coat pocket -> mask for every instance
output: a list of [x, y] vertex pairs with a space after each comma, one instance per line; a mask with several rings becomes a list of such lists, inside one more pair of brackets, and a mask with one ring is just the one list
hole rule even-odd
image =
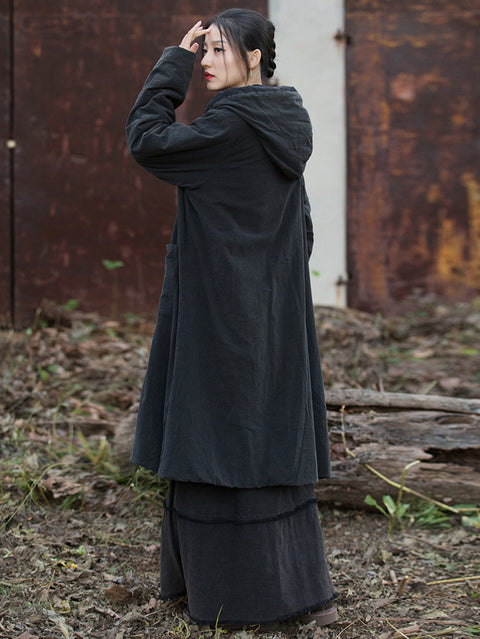
[[165, 260], [165, 266], [164, 279], [159, 304], [159, 315], [170, 315], [173, 310], [173, 305], [177, 296], [178, 286], [178, 246], [175, 244], [167, 244], [167, 254]]

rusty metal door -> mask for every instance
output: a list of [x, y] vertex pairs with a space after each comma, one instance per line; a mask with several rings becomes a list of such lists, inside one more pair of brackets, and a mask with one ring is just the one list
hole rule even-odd
[[11, 60], [10, 37], [11, 15], [11, 3], [6, 0], [1, 0], [0, 5], [0, 124], [1, 138], [0, 157], [0, 325], [10, 324], [11, 316], [10, 310], [11, 304], [11, 210], [10, 202], [11, 194], [11, 173], [10, 160], [11, 150], [7, 147], [11, 132]]
[[348, 256], [350, 276], [349, 305], [366, 310], [389, 310], [413, 293], [436, 293], [450, 300], [469, 299], [480, 292], [480, 139], [478, 107], [480, 103], [480, 4], [467, 0], [426, 0], [422, 2], [399, 0], [346, 0], [346, 31], [352, 42], [347, 49], [348, 192]]
[[[110, 314], [118, 290], [118, 310], [154, 314], [162, 283], [165, 251], [175, 214], [175, 189], [148, 175], [129, 158], [126, 146], [124, 128], [126, 117], [147, 74], [166, 45], [178, 43], [184, 33], [197, 19], [209, 17], [222, 7], [238, 5], [266, 12], [267, 0], [236, 1], [198, 0], [175, 2], [164, 0], [153, 2], [115, 0], [107, 3], [96, 0], [67, 0], [63, 2], [40, 3], [36, 0], [12, 0], [14, 27], [15, 141], [15, 303], [14, 314], [17, 327], [30, 323], [37, 305], [45, 298], [61, 303], [73, 298], [79, 301], [81, 309]], [[210, 97], [203, 88], [199, 69], [194, 75], [191, 92], [178, 117], [186, 122], [199, 115]], [[2, 230], [0, 270], [8, 269], [8, 240], [3, 232], [8, 222], [3, 216], [0, 220]], [[121, 261], [125, 265], [114, 272], [103, 267], [102, 260]], [[0, 290], [1, 310], [8, 306], [9, 294]], [[2, 181], [7, 174], [3, 148], [0, 167]], [[0, 28], [3, 34], [8, 27], [3, 10]], [[6, 97], [2, 94], [2, 128]], [[7, 209], [2, 199], [1, 205], [2, 217]]]

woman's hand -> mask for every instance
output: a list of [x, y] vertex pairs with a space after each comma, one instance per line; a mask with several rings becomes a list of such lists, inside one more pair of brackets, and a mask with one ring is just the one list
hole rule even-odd
[[210, 31], [210, 27], [206, 29], [202, 28], [202, 21], [200, 20], [186, 33], [179, 46], [194, 53], [198, 52], [199, 44], [193, 41], [204, 35]]

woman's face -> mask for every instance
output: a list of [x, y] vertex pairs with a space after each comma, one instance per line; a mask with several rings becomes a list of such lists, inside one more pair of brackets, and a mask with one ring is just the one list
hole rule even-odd
[[235, 87], [245, 86], [247, 74], [243, 60], [225, 38], [225, 36], [222, 38], [217, 26], [214, 23], [210, 28], [210, 32], [205, 35], [205, 40], [203, 46], [203, 56], [201, 62], [204, 72], [208, 90], [217, 91]]

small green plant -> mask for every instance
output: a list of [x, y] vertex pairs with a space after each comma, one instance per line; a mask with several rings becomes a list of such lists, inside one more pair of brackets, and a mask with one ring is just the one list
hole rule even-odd
[[187, 639], [191, 636], [191, 632], [188, 623], [184, 620], [177, 616], [175, 618], [178, 623], [176, 627], [172, 630], [167, 632], [168, 634], [181, 639]]
[[473, 504], [463, 504], [456, 506], [461, 513], [461, 522], [463, 526], [480, 530], [480, 506]]
[[47, 381], [49, 376], [48, 371], [44, 369], [39, 365], [37, 365], [37, 372], [39, 377], [42, 382], [46, 382]]
[[474, 348], [463, 348], [462, 350], [462, 354], [469, 356], [475, 356], [479, 354], [480, 354], [480, 352], [478, 349]]
[[79, 301], [76, 299], [70, 299], [61, 306], [66, 310], [76, 310], [79, 306]]
[[219, 624], [219, 620], [223, 607], [223, 603], [220, 608], [216, 619], [214, 631], [215, 631], [214, 638], [218, 639], [221, 633], [225, 634], [227, 632], [219, 627], [218, 624]]
[[124, 262], [120, 260], [115, 260], [103, 259], [102, 262], [103, 265], [107, 271], [111, 272], [112, 276], [112, 299], [111, 314], [113, 319], [116, 320], [118, 315], [118, 309], [119, 289], [118, 276], [117, 272], [119, 268], [126, 266]]
[[127, 484], [135, 495], [132, 501], [136, 506], [135, 510], [136, 514], [141, 514], [145, 501], [153, 504], [160, 505], [165, 498], [168, 490], [169, 480], [161, 479], [153, 473], [139, 466], [132, 474], [117, 477], [116, 481], [121, 484]]
[[382, 497], [383, 507], [379, 504], [375, 498], [374, 499], [369, 493], [365, 498], [365, 503], [376, 508], [390, 521], [389, 532], [389, 537], [391, 534], [396, 524], [401, 526], [404, 519], [406, 518], [408, 509], [409, 509], [411, 504], [405, 503], [396, 504], [392, 497], [389, 495], [385, 495]]
[[421, 390], [420, 394], [427, 395], [437, 384], [438, 383], [437, 380], [433, 380], [435, 381], [430, 382], [425, 388]]
[[39, 495], [46, 502], [48, 501], [44, 491], [41, 486], [41, 482], [52, 469], [62, 466], [62, 463], [51, 463], [44, 468], [40, 474], [35, 475], [23, 467], [20, 471], [20, 476], [17, 484], [26, 494], [24, 498], [17, 504], [15, 509], [6, 517], [0, 525], [0, 532], [8, 527], [10, 523], [19, 512], [27, 505], [33, 502], [42, 505], [37, 500]]
[[382, 499], [383, 505], [379, 504], [371, 495], [367, 495], [364, 501], [367, 505], [376, 507], [390, 521], [389, 536], [396, 524], [400, 526], [437, 527], [448, 528], [452, 526], [451, 519], [452, 514], [460, 515], [460, 522], [463, 527], [480, 529], [480, 508], [474, 504], [461, 504], [454, 507], [446, 506], [436, 502], [419, 499], [412, 503], [395, 503], [391, 495], [384, 495]]
[[49, 365], [45, 368], [43, 368], [39, 365], [37, 365], [37, 372], [39, 377], [42, 382], [47, 382], [49, 379], [50, 375], [55, 373], [57, 371], [58, 367], [57, 365]]
[[101, 261], [103, 265], [107, 270], [112, 271], [122, 267], [125, 265], [123, 261], [119, 260], [111, 260], [105, 259]]
[[81, 506], [83, 502], [83, 498], [82, 494], [75, 494], [69, 495], [63, 498], [59, 506], [61, 510], [67, 511], [71, 510], [75, 510]]
[[380, 506], [372, 496], [368, 495], [366, 496], [365, 501], [367, 504], [372, 505], [379, 509], [390, 521], [388, 536], [390, 537], [396, 525], [402, 526], [402, 519], [404, 519], [410, 506], [411, 505], [402, 503], [402, 499], [404, 491], [406, 476], [408, 470], [413, 466], [419, 463], [418, 459], [404, 466], [398, 490], [398, 493], [396, 503], [390, 495], [385, 495], [383, 498], [385, 509]]
[[81, 431], [78, 431], [78, 437], [84, 453], [92, 465], [97, 471], [112, 475], [118, 474], [118, 469], [111, 461], [111, 455], [108, 442], [105, 436], [102, 436], [99, 441], [97, 449], [91, 445]]
[[415, 525], [421, 527], [451, 527], [450, 518], [447, 513], [434, 503], [424, 502], [419, 502], [413, 505], [409, 503], [396, 503], [390, 495], [384, 495], [382, 499], [383, 506], [378, 503], [371, 495], [367, 495], [365, 499], [365, 503], [378, 509], [390, 521], [389, 536], [396, 524], [402, 527]]
[[450, 518], [448, 514], [434, 503], [422, 503], [420, 502], [416, 508], [411, 513], [411, 518], [415, 525], [422, 527], [451, 527]]

